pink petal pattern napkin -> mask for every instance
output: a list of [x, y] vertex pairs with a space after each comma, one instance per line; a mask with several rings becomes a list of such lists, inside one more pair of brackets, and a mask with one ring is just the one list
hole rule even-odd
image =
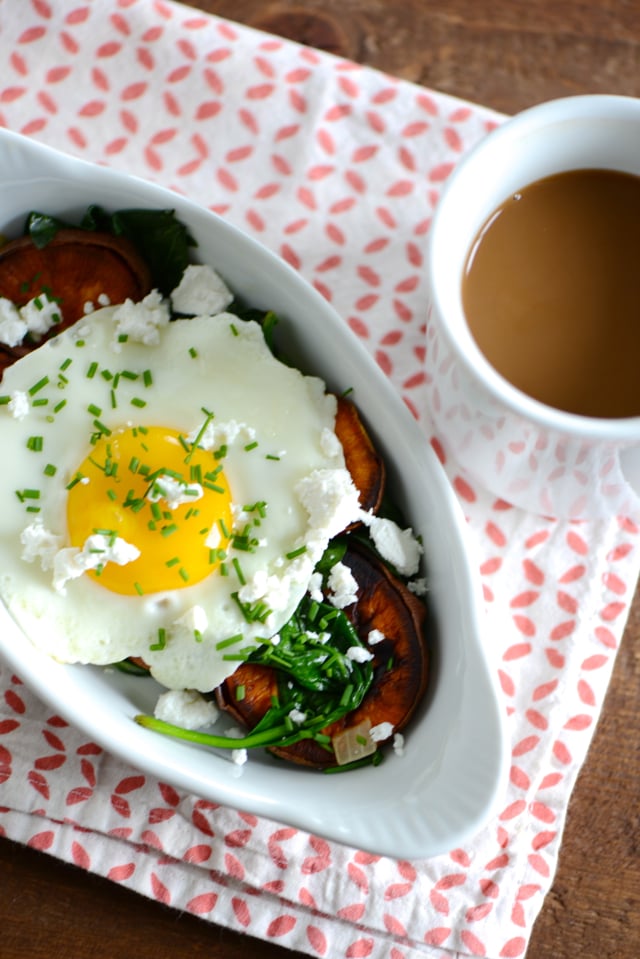
[[486, 639], [495, 658], [513, 745], [509, 787], [498, 816], [468, 845], [427, 861], [398, 861], [362, 853], [288, 827], [182, 794], [107, 755], [42, 705], [5, 666], [0, 669], [0, 828], [3, 834], [80, 865], [172, 906], [313, 955], [407, 959], [465, 956], [522, 957], [535, 918], [552, 882], [569, 796], [588, 748], [608, 683], [639, 569], [638, 528], [618, 517], [596, 525], [562, 523], [525, 514], [477, 489], [448, 460], [444, 438], [432, 436], [424, 396], [426, 234], [441, 185], [460, 156], [501, 119], [489, 111], [164, 0], [13, 0], [0, 9], [0, 124], [68, 152], [153, 179], [214, 209], [282, 255], [327, 297], [393, 381], [438, 452], [462, 504], [479, 554], [489, 620]]

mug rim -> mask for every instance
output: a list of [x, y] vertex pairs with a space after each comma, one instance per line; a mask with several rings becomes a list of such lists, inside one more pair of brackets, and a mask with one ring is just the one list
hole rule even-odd
[[[594, 119], [635, 119], [640, 135], [640, 99], [631, 96], [600, 94], [585, 94], [544, 101], [506, 118], [463, 157], [451, 173], [438, 201], [431, 224], [427, 257], [431, 291], [432, 310], [437, 310], [439, 330], [473, 379], [483, 386], [495, 400], [500, 401], [514, 413], [544, 428], [589, 439], [616, 442], [635, 441], [640, 427], [640, 414], [626, 417], [597, 417], [574, 413], [550, 406], [530, 396], [514, 385], [489, 362], [474, 340], [464, 314], [460, 289], [456, 299], [457, 315], [454, 329], [443, 306], [440, 273], [437, 261], [439, 253], [438, 242], [440, 234], [450, 228], [447, 224], [448, 209], [461, 177], [467, 176], [485, 155], [492, 152], [504, 142], [519, 136], [523, 130], [566, 119], [584, 119], [594, 114]], [[463, 341], [457, 335], [461, 330], [463, 334]]]

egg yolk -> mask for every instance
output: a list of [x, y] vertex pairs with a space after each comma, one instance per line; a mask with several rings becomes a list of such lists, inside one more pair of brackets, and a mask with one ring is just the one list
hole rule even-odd
[[85, 460], [81, 463], [68, 488], [67, 523], [71, 545], [82, 548], [92, 534], [103, 534], [111, 543], [118, 537], [140, 550], [138, 558], [124, 565], [108, 562], [87, 573], [108, 590], [121, 594], [139, 595], [183, 588], [200, 582], [212, 573], [224, 559], [232, 525], [231, 494], [220, 461], [213, 453], [192, 445], [176, 431], [162, 427], [135, 427], [113, 432], [98, 439]]

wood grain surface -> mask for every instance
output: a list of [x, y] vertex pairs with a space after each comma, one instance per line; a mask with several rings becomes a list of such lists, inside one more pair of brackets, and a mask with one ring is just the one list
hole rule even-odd
[[[555, 96], [596, 92], [640, 95], [640, 2], [636, 0], [340, 0], [273, 0], [190, 0], [192, 6], [344, 56], [420, 84], [510, 113]], [[571, 801], [557, 875], [535, 927], [527, 959], [635, 959], [640, 953], [640, 598], [636, 597], [598, 729]], [[282, 959], [298, 955], [270, 943], [250, 939], [166, 908], [122, 888], [4, 840], [0, 842], [0, 913], [2, 920], [1, 959], [112, 959], [115, 955], [143, 959], [179, 957]]]

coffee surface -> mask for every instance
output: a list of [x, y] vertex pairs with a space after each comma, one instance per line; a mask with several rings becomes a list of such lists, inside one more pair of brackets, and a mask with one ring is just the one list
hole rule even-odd
[[509, 198], [487, 219], [470, 249], [462, 284], [463, 307], [472, 335], [491, 365], [515, 386], [541, 402], [572, 413], [605, 418], [640, 415], [640, 177], [608, 170], [576, 170], [537, 180]]

